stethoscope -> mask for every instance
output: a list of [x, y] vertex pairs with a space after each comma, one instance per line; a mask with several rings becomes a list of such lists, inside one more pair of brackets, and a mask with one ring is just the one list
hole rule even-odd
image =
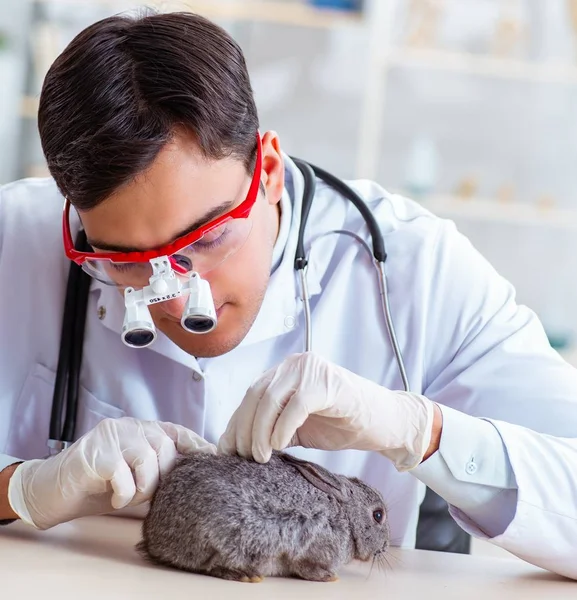
[[[54, 389], [50, 423], [48, 444], [51, 454], [59, 452], [74, 443], [78, 404], [79, 383], [87, 308], [91, 277], [76, 263], [72, 262], [68, 277], [62, 325], [58, 364]], [[336, 230], [328, 233], [347, 234], [362, 244], [369, 254], [377, 272], [381, 304], [387, 331], [405, 391], [409, 391], [409, 384], [404, 363], [395, 332], [391, 314], [385, 271], [386, 255], [383, 236], [376, 220], [370, 209], [361, 197], [342, 180], [322, 169], [300, 159], [291, 157], [304, 179], [301, 216], [294, 262], [294, 267], [299, 276], [305, 324], [305, 351], [312, 351], [312, 322], [306, 272], [308, 261], [304, 246], [305, 229], [316, 190], [316, 178], [320, 179], [355, 205], [363, 218], [371, 236], [372, 250], [360, 236], [345, 230]], [[74, 246], [79, 250], [90, 252], [91, 248], [87, 242], [85, 233], [83, 229], [78, 232]]]

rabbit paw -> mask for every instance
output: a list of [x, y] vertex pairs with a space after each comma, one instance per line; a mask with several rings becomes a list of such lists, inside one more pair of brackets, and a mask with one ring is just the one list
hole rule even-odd
[[243, 582], [257, 583], [263, 581], [264, 577], [255, 573], [248, 574], [240, 571], [219, 566], [212, 568], [208, 574], [212, 576], [227, 580]]
[[242, 577], [240, 581], [244, 582], [255, 583], [259, 583], [263, 581], [264, 577], [259, 575], [250, 577], [246, 575]]
[[294, 566], [294, 574], [298, 577], [309, 581], [326, 582], [334, 582], [338, 580], [337, 574], [332, 570], [318, 565], [311, 561], [307, 560], [308, 561], [301, 561]]

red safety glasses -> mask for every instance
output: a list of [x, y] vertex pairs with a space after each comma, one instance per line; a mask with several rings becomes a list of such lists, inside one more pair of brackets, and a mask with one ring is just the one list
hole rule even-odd
[[77, 264], [93, 277], [107, 284], [122, 287], [142, 287], [148, 284], [152, 271], [150, 260], [164, 256], [168, 257], [174, 270], [183, 276], [194, 271], [202, 274], [215, 268], [244, 244], [250, 233], [252, 226], [250, 214], [258, 195], [262, 165], [262, 146], [260, 136], [257, 131], [257, 152], [255, 168], [248, 192], [244, 200], [233, 209], [195, 230], [162, 247], [146, 251], [122, 252], [82, 252], [75, 249], [71, 233], [69, 219], [71, 204], [66, 198], [63, 214], [63, 239], [66, 256]]

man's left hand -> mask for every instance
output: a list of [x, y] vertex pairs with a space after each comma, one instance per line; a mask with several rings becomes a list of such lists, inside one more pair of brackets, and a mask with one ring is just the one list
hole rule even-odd
[[264, 373], [248, 390], [242, 402], [233, 415], [218, 445], [219, 452], [240, 455], [263, 463], [269, 460], [273, 450], [281, 450], [292, 445], [328, 450], [354, 449], [376, 451], [388, 457], [399, 471], [408, 470], [418, 465], [438, 448], [441, 428], [441, 412], [437, 405], [421, 395], [399, 391], [392, 391], [359, 376], [312, 353], [291, 355], [279, 365]]

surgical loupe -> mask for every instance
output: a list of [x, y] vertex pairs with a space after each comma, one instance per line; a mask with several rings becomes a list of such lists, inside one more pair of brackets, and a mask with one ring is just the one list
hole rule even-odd
[[198, 273], [194, 271], [185, 279], [176, 275], [167, 256], [150, 260], [153, 273], [149, 280], [149, 284], [138, 291], [131, 287], [127, 287], [124, 292], [125, 308], [125, 315], [121, 337], [123, 342], [128, 346], [135, 348], [143, 348], [152, 344], [157, 336], [156, 329], [148, 308], [149, 305], [171, 300], [189, 294], [181, 320], [181, 324], [184, 329], [192, 333], [203, 334], [210, 332], [216, 327], [217, 318], [209, 283], [200, 277]]

